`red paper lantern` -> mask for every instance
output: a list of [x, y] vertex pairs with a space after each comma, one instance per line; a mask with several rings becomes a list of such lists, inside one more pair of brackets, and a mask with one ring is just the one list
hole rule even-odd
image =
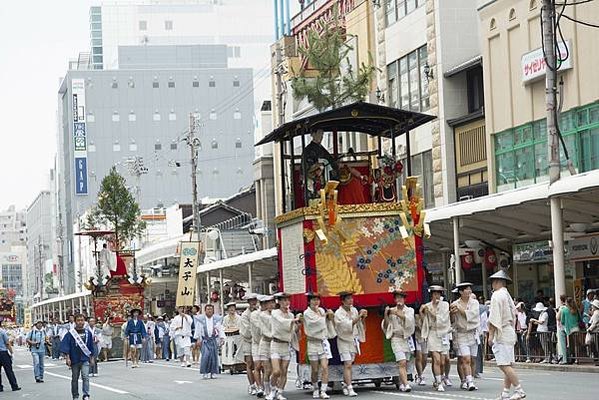
[[471, 269], [474, 265], [474, 253], [470, 251], [469, 251], [464, 255], [460, 256], [461, 262], [461, 266], [464, 271], [467, 271]]
[[498, 263], [497, 257], [493, 249], [489, 248], [486, 248], [485, 251], [484, 262], [485, 266], [488, 271], [492, 271], [497, 267], [497, 263]]

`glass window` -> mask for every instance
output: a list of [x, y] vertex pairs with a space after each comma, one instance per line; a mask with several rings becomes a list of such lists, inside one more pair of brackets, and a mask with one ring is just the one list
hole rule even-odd
[[397, 21], [397, 0], [386, 0], [386, 14], [387, 26], [391, 25], [392, 24]]
[[497, 176], [497, 182], [498, 190], [505, 190], [507, 185], [507, 188], [514, 188], [515, 177], [514, 168], [514, 152], [508, 152], [496, 156]]
[[409, 54], [408, 58], [410, 97], [410, 110], [420, 110], [420, 103], [419, 88], [420, 84], [419, 80], [418, 57], [417, 51]]
[[495, 134], [495, 151], [497, 152], [505, 150], [512, 149], [514, 144], [514, 136], [512, 131], [508, 130], [500, 133]]
[[589, 121], [591, 124], [594, 123], [598, 123], [599, 121], [599, 106], [595, 106], [595, 107], [589, 109]]
[[214, 80], [210, 80], [209, 83], [209, 87], [216, 87], [216, 82]]
[[170, 114], [169, 112], [169, 121], [176, 121], [177, 117], [176, 119], [176, 114], [175, 112], [171, 112]]
[[165, 30], [173, 30], [173, 21], [171, 20], [167, 20], [164, 22]]
[[427, 59], [428, 57], [427, 46], [425, 45], [418, 50], [419, 54], [420, 71], [420, 92], [421, 100], [420, 109], [421, 111], [428, 110], [430, 105], [429, 94], [429, 84], [428, 79], [424, 73], [425, 65], [428, 65]]
[[234, 80], [233, 83], [233, 87], [240, 87], [240, 81], [238, 80]]
[[408, 14], [414, 11], [417, 7], [417, 0], [406, 0], [406, 14]]
[[525, 125], [521, 127], [520, 127], [515, 130], [514, 139], [514, 145], [518, 145], [527, 144], [533, 141], [533, 130], [531, 125]]
[[536, 182], [540, 182], [544, 180], [540, 177], [548, 177], [548, 150], [546, 142], [541, 143], [537, 143], [534, 148], [535, 154], [535, 170]]
[[[581, 158], [579, 166], [582, 173], [590, 170], [599, 168], [599, 128], [592, 129], [581, 132], [580, 137], [580, 150]], [[572, 154], [571, 150], [569, 147], [570, 155]]]
[[168, 84], [168, 88], [175, 88], [175, 82], [173, 81], [169, 81]]
[[116, 141], [113, 145], [113, 152], [119, 152], [121, 151], [121, 147], [118, 141]]
[[520, 187], [529, 185], [534, 183], [535, 172], [535, 161], [533, 147], [529, 146], [514, 151], [515, 171], [516, 187]]
[[177, 143], [171, 143], [170, 145], [170, 149], [173, 150], [177, 150], [178, 146]]
[[397, 70], [397, 64], [398, 63], [394, 62], [387, 67], [388, 85], [388, 105], [391, 107], [397, 107], [398, 97], [398, 93]]
[[409, 110], [409, 84], [408, 65], [407, 58], [403, 57], [405, 58], [400, 59], [399, 64], [399, 73], [400, 79], [399, 86], [400, 104], [400, 108], [405, 110]]
[[153, 115], [153, 120], [155, 121], [159, 121], [161, 120], [161, 116], [160, 113], [156, 112]]
[[577, 125], [580, 126], [584, 126], [588, 124], [588, 111], [587, 109], [583, 109], [583, 110], [578, 111], [577, 116]]
[[199, 81], [193, 81], [192, 83], [192, 87], [197, 88], [199, 88]]
[[237, 138], [236, 140], [235, 147], [239, 149], [240, 148], [242, 148], [242, 142], [240, 138]]
[[147, 29], [147, 21], [143, 20], [139, 21], [139, 30], [142, 31], [146, 31]]
[[211, 148], [214, 149], [218, 149], [218, 141], [214, 138], [211, 143]]
[[423, 167], [422, 165], [423, 185], [423, 192], [425, 203], [425, 207], [429, 208], [434, 206], [434, 189], [433, 170], [432, 151], [427, 151], [422, 154], [422, 159]]
[[134, 142], [133, 142], [129, 144], [129, 151], [134, 152], [136, 152], [138, 148], [137, 144]]
[[159, 82], [153, 82], [152, 87], [155, 88], [159, 88]]
[[118, 82], [114, 81], [111, 83], [111, 87], [114, 89], [117, 89], [118, 87]]
[[136, 120], [136, 114], [132, 112], [128, 115], [128, 120], [131, 122], [135, 122]]
[[233, 115], [233, 118], [236, 120], [240, 120], [241, 118], [241, 112], [238, 110], [236, 110]]
[[88, 113], [86, 118], [86, 122], [95, 122], [95, 115], [92, 113]]
[[406, 13], [406, 1], [404, 0], [398, 0], [397, 3], [397, 19], [401, 19], [401, 18], [405, 17]]
[[[578, 165], [578, 156], [577, 135], [568, 135], [563, 137], [565, 144], [567, 148], [569, 157], [575, 166]], [[560, 162], [562, 171], [568, 171], [567, 161], [563, 147], [560, 141]], [[596, 152], [595, 154], [591, 153], [592, 156], [596, 157]], [[597, 166], [592, 166], [591, 169], [597, 168]], [[592, 145], [592, 139], [591, 141], [591, 147]], [[547, 153], [547, 146], [546, 151]]]
[[120, 120], [120, 115], [115, 111], [112, 115], [112, 121], [115, 122], [119, 122]]
[[547, 134], [546, 121], [544, 120], [540, 120], [542, 121], [537, 121], [533, 123], [533, 132], [534, 140], [537, 141], [546, 141], [547, 139]]
[[217, 113], [213, 110], [212, 110], [209, 115], [209, 119], [212, 120], [216, 120], [217, 118]]
[[162, 150], [162, 146], [161, 143], [155, 143], [155, 151], [157, 151]]

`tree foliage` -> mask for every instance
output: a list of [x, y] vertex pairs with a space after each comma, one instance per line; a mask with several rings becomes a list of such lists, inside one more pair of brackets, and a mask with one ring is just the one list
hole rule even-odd
[[[314, 78], [306, 77], [307, 68], [302, 68], [298, 77], [292, 79], [293, 96], [298, 100], [306, 99], [319, 111], [338, 107], [350, 101], [364, 100], [368, 93], [376, 69], [372, 63], [360, 65], [358, 71], [352, 71], [349, 55], [353, 48], [348, 42], [348, 36], [344, 28], [340, 25], [337, 11], [335, 11], [332, 22], [321, 20], [307, 34], [307, 44], [299, 48], [300, 54], [306, 59], [308, 67], [317, 71], [318, 75]], [[344, 69], [344, 60], [346, 64]]]
[[96, 229], [103, 226], [115, 232], [115, 240], [118, 250], [122, 248], [124, 244], [143, 233], [146, 226], [145, 222], [141, 220], [141, 210], [133, 195], [126, 186], [126, 181], [124, 177], [118, 173], [115, 167], [112, 167], [108, 175], [103, 178], [98, 195], [98, 201], [97, 205], [89, 214], [86, 223], [86, 229]]

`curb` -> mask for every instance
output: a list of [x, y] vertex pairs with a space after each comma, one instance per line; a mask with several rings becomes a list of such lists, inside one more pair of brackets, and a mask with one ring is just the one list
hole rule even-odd
[[[592, 373], [599, 373], [599, 366], [587, 365], [564, 365], [546, 364], [530, 363], [516, 362], [514, 366], [518, 369], [534, 370], [538, 370], [558, 372], [569, 372]], [[497, 367], [494, 361], [484, 361], [484, 367], [490, 368]], [[457, 365], [457, 359], [452, 359], [451, 362], [452, 365]]]

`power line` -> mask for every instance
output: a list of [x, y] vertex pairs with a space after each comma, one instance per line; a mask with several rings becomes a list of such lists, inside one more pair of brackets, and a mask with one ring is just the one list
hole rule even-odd
[[563, 17], [575, 23], [577, 23], [588, 27], [595, 28], [599, 28], [599, 24], [595, 24], [578, 20], [575, 19], [565, 14], [563, 14]]

